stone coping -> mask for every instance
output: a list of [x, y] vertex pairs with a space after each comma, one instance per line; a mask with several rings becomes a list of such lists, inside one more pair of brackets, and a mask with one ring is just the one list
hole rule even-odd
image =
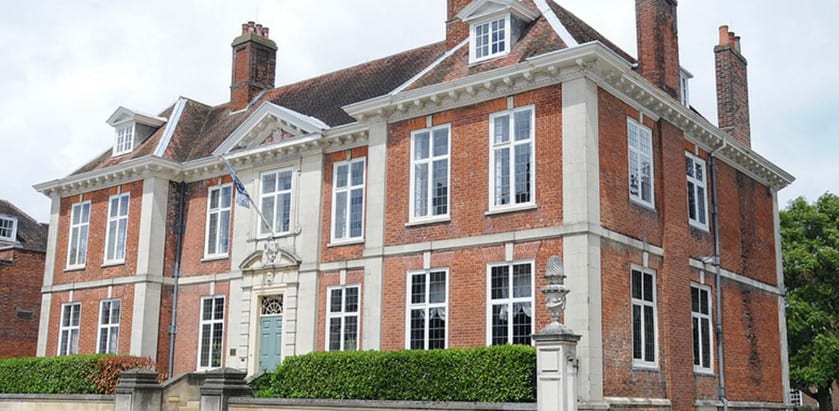
[[497, 403], [475, 402], [440, 402], [406, 401], [355, 400], [294, 399], [274, 398], [233, 397], [228, 401], [232, 405], [253, 405], [258, 406], [263, 405], [309, 407], [315, 408], [320, 407], [348, 408], [357, 409], [388, 409], [439, 410], [474, 410], [497, 411], [535, 411], [537, 407], [536, 403]]

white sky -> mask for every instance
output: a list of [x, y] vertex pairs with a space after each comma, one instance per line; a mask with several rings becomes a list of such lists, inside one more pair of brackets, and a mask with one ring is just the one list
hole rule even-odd
[[[446, 0], [176, 0], [113, 1], [103, 0], [59, 0], [25, 1], [0, 0], [0, 143], [2, 158], [0, 197], [11, 201], [41, 222], [48, 222], [49, 200], [31, 187], [35, 184], [64, 177], [113, 145], [113, 130], [104, 122], [119, 105], [156, 114], [183, 95], [212, 105], [229, 99], [231, 41], [239, 32], [242, 23], [252, 19], [269, 27], [278, 47], [277, 86], [441, 40], [444, 36]], [[832, 0], [680, 0], [679, 8], [681, 64], [695, 75], [691, 85], [691, 104], [716, 124], [713, 47], [718, 39], [718, 27], [725, 23], [742, 38], [742, 50], [749, 62], [752, 139], [753, 149], [796, 176], [797, 181], [780, 193], [781, 205], [802, 194], [812, 201], [826, 191], [839, 192], [839, 122], [839, 82], [835, 73], [839, 64], [835, 45], [839, 37], [839, 2]], [[576, 14], [629, 53], [635, 55], [634, 0], [559, 0], [560, 4]]]

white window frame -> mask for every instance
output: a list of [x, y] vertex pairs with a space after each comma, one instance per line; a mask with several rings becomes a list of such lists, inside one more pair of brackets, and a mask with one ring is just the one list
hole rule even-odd
[[[412, 271], [407, 272], [406, 291], [405, 341], [405, 349], [411, 349], [411, 311], [420, 309], [424, 310], [424, 316], [425, 322], [424, 327], [423, 348], [414, 348], [416, 349], [429, 350], [429, 333], [430, 309], [441, 308], [445, 309], [446, 316], [445, 320], [444, 343], [442, 349], [448, 348], [450, 319], [450, 311], [448, 305], [450, 294], [450, 279], [448, 267], [431, 269]], [[445, 279], [445, 297], [444, 302], [430, 303], [430, 277], [432, 273], [440, 273], [444, 273]], [[423, 303], [412, 303], [412, 282], [413, 276], [425, 275], [425, 298]]]
[[[470, 64], [480, 62], [509, 54], [511, 48], [511, 34], [512, 26], [511, 15], [508, 13], [501, 16], [497, 15], [474, 22], [470, 24]], [[492, 37], [492, 23], [503, 21], [504, 29], [503, 37], [504, 48], [493, 53], [492, 48], [493, 44]], [[478, 46], [477, 42], [478, 38], [478, 28], [485, 26], [487, 31], [486, 35], [487, 41], [487, 54], [483, 56], [478, 57]]]
[[[535, 105], [530, 105], [491, 114], [489, 118], [489, 196], [489, 211], [496, 211], [513, 210], [532, 207], [536, 205], [536, 169], [535, 154], [536, 150], [535, 133]], [[515, 147], [530, 144], [530, 168], [529, 172], [530, 190], [530, 196], [529, 201], [517, 203], [516, 200]], [[496, 196], [496, 150], [505, 149], [509, 149], [509, 171], [510, 202], [506, 204], [498, 204]], [[530, 111], [530, 136], [526, 139], [515, 141], [515, 135], [516, 124], [515, 114], [526, 111]], [[495, 118], [509, 116], [508, 127], [509, 141], [497, 144], [495, 142]]]
[[[332, 219], [331, 224], [331, 243], [350, 242], [359, 240], [364, 237], [364, 216], [366, 209], [366, 203], [365, 199], [366, 193], [366, 158], [362, 157], [345, 161], [337, 162], [333, 164], [333, 177], [332, 184], [333, 188], [331, 210]], [[362, 200], [361, 209], [361, 217], [359, 222], [361, 226], [361, 230], [358, 235], [353, 236], [351, 231], [352, 227], [352, 191], [361, 190], [361, 196]], [[341, 237], [336, 237], [336, 228], [338, 219], [337, 198], [340, 193], [346, 193], [347, 203], [344, 212], [344, 229], [345, 236]], [[352, 170], [353, 164], [362, 163], [362, 179], [360, 184], [352, 185]], [[344, 187], [337, 187], [338, 175], [338, 169], [342, 166], [347, 166], [347, 185]]]
[[[108, 265], [113, 264], [120, 264], [125, 262], [125, 256], [127, 253], [127, 244], [129, 223], [130, 197], [130, 192], [125, 192], [108, 197], [108, 217], [106, 227], [106, 237], [104, 257], [104, 264]], [[125, 229], [120, 238], [120, 221], [125, 220]], [[113, 235], [117, 236], [113, 244], [114, 250], [109, 249], [110, 240]], [[116, 216], [112, 216], [114, 201], [115, 200], [118, 208]], [[111, 227], [111, 222], [116, 223], [116, 233], [112, 232]], [[121, 207], [123, 197], [127, 198], [124, 211]], [[122, 256], [117, 255], [120, 248], [120, 242], [122, 242]], [[113, 251], [113, 258], [108, 257], [109, 251]]]
[[5, 215], [0, 214], [0, 232], [9, 232], [9, 235], [0, 235], [0, 241], [6, 241], [14, 243], [16, 242], [17, 226], [18, 221], [16, 217]]
[[[273, 221], [270, 222], [274, 225], [270, 230], [266, 231], [267, 227], [260, 217], [258, 221], [258, 227], [257, 232], [260, 237], [265, 237], [273, 235], [283, 235], [291, 232], [295, 222], [294, 217], [294, 206], [295, 172], [294, 167], [284, 167], [286, 168], [275, 169], [263, 172], [259, 174], [259, 188], [260, 192], [259, 201], [259, 205], [264, 215], [267, 210], [263, 207], [263, 203], [266, 198], [274, 197], [274, 208], [271, 213]], [[277, 187], [279, 176], [285, 173], [290, 173], [290, 184], [288, 189], [277, 190], [267, 194], [263, 185], [264, 177], [271, 174], [275, 174], [275, 188]], [[277, 213], [281, 197], [287, 194], [289, 197], [288, 216], [289, 215], [288, 227], [284, 229], [277, 226]]]
[[[325, 343], [325, 351], [332, 351], [331, 346], [332, 341], [330, 331], [332, 318], [340, 320], [340, 334], [338, 351], [357, 351], [359, 348], [360, 315], [361, 295], [361, 286], [357, 285], [348, 285], [328, 287], [327, 292], [326, 312], [327, 316], [326, 322]], [[346, 327], [346, 320], [349, 318], [356, 318], [355, 346], [351, 347], [346, 347], [344, 337]], [[346, 291], [350, 289], [356, 289], [358, 300], [356, 306], [356, 311], [346, 311]], [[337, 312], [331, 311], [332, 303], [332, 293], [336, 290], [341, 290], [341, 303], [340, 301], [341, 310]]]
[[[209, 187], [206, 203], [205, 237], [204, 256], [205, 259], [223, 258], [228, 256], [230, 246], [232, 218], [232, 207], [234, 200], [233, 185], [228, 183], [220, 185]], [[221, 215], [227, 211], [227, 235], [226, 248], [222, 251], [220, 251], [223, 245], [221, 233]], [[211, 238], [211, 219], [213, 215], [217, 215], [216, 222], [216, 238]], [[218, 207], [212, 209], [211, 204], [212, 194], [217, 191], [219, 198]], [[228, 190], [230, 203], [225, 207], [223, 204], [223, 194], [224, 190]], [[215, 252], [211, 254], [210, 249], [211, 244], [215, 246]]]
[[[531, 334], [536, 333], [535, 326], [535, 261], [531, 260], [523, 260], [489, 264], [487, 268], [486, 294], [487, 298], [486, 323], [486, 342], [487, 346], [493, 346], [493, 317], [493, 306], [498, 305], [505, 304], [509, 313], [513, 312], [512, 308], [514, 303], [530, 302], [531, 308]], [[507, 267], [509, 271], [508, 290], [508, 298], [500, 299], [492, 299], [492, 269], [497, 267]], [[521, 265], [530, 265], [530, 297], [514, 297], [514, 267]], [[508, 321], [508, 325], [507, 344], [513, 344], [513, 321]], [[532, 338], [530, 344], [533, 344]]]
[[[628, 176], [629, 184], [629, 195], [631, 201], [648, 208], [655, 210], [655, 179], [654, 152], [652, 135], [652, 131], [647, 127], [632, 118], [627, 118], [627, 125], [628, 164], [629, 172]], [[632, 178], [633, 174], [637, 174], [641, 179], [641, 165], [643, 158], [648, 158], [650, 166], [649, 174], [650, 194], [650, 198], [648, 201], [643, 199], [643, 192], [641, 180], [638, 183], [638, 193], [632, 193]], [[639, 146], [634, 148], [631, 142], [634, 127], [637, 131]], [[650, 149], [649, 153], [643, 153], [640, 147], [642, 140], [646, 140]], [[632, 159], [633, 154], [638, 157], [638, 166], [636, 170], [633, 170]]]
[[[79, 269], [86, 267], [86, 254], [88, 245], [89, 229], [89, 224], [91, 208], [91, 201], [82, 201], [71, 206], [70, 222], [69, 227], [66, 269]], [[87, 210], [87, 220], [83, 221], [85, 207]], [[76, 244], [76, 253], [73, 255], [74, 243]], [[79, 221], [75, 223], [77, 215]]]
[[[208, 370], [223, 367], [225, 362], [224, 348], [225, 338], [225, 323], [226, 300], [224, 295], [214, 295], [202, 297], [200, 301], [199, 320], [199, 328], [197, 370]], [[221, 332], [219, 360], [219, 365], [212, 365], [213, 354], [212, 350], [213, 342], [213, 334], [217, 327], [221, 327]], [[212, 300], [212, 312], [209, 320], [204, 320], [204, 308], [206, 300]], [[204, 325], [210, 325], [209, 338], [209, 347], [203, 347], [204, 335]], [[222, 299], [221, 318], [215, 319], [216, 309], [216, 299]], [[209, 349], [207, 364], [202, 363], [203, 355], [205, 349]]]
[[[657, 285], [656, 272], [647, 268], [640, 267], [633, 265], [630, 270], [630, 288], [629, 293], [631, 298], [630, 325], [632, 332], [632, 339], [630, 347], [632, 358], [632, 366], [635, 368], [658, 369], [659, 332], [658, 331], [659, 322], [657, 316]], [[653, 361], [646, 361], [646, 345], [644, 313], [644, 307], [652, 307], [653, 331], [654, 336], [653, 349]], [[641, 333], [639, 337], [641, 344], [641, 358], [635, 358], [634, 353], [634, 345], [636, 336], [634, 329], [634, 315], [633, 311], [636, 306], [641, 307], [641, 325], [640, 327]], [[652, 301], [643, 300], [643, 282], [645, 274], [651, 276], [652, 284]], [[640, 286], [642, 299], [635, 298], [632, 294], [632, 283], [635, 271], [641, 272], [641, 282]]]
[[[81, 317], [81, 302], [72, 302], [61, 305], [61, 316], [59, 320], [59, 340], [57, 350], [57, 356], [78, 354], [79, 350], [80, 329]], [[69, 310], [69, 314], [70, 324], [64, 325], [65, 311]], [[77, 313], [77, 322], [73, 324], [73, 312]], [[66, 341], [66, 350], [62, 350], [62, 346], [65, 346]]]
[[[699, 335], [700, 340], [702, 337], [702, 327], [701, 325], [703, 320], [707, 320], [708, 350], [708, 362], [707, 366], [701, 364], [701, 359], [704, 353], [702, 347], [702, 341], [698, 341], [692, 337], [692, 346], [694, 355], [698, 351], [700, 364], [696, 364], [697, 358], [694, 357], [694, 373], [714, 375], [714, 347], [713, 314], [713, 308], [711, 304], [711, 291], [710, 287], [696, 284], [691, 284], [691, 298], [692, 298], [693, 290], [697, 290], [698, 297], [701, 301], [703, 292], [706, 293], [705, 303], [708, 309], [707, 313], [698, 312], [693, 310], [692, 300], [691, 301], [691, 326], [692, 335]], [[696, 321], [700, 326], [698, 331], [694, 331], [695, 323]]]
[[[451, 124], [444, 124], [438, 126], [416, 130], [411, 132], [410, 150], [409, 191], [409, 223], [415, 223], [445, 221], [450, 219], [451, 207], [450, 208], [452, 194], [451, 185]], [[447, 169], [446, 184], [447, 184], [446, 203], [446, 213], [442, 214], [434, 214], [434, 193], [433, 164], [439, 161], [445, 161]], [[420, 165], [427, 165], [428, 169], [428, 185], [425, 191], [426, 199], [426, 215], [417, 215], [416, 204], [416, 194], [417, 190], [415, 178], [415, 168]], [[417, 160], [415, 150], [416, 144], [415, 140], [416, 136], [427, 132], [429, 136], [429, 156], [425, 159]], [[447, 130], [447, 150], [445, 154], [435, 156], [433, 150], [434, 132], [443, 129]]]
[[131, 122], [126, 124], [115, 126], [115, 141], [113, 151], [113, 156], [123, 155], [131, 152], [134, 148], [135, 127], [135, 123]]
[[[119, 349], [120, 318], [122, 310], [120, 299], [108, 299], [100, 301], [97, 340], [97, 353], [117, 354]], [[107, 304], [109, 323], [104, 323], [103, 313]], [[116, 303], [118, 313], [114, 323], [114, 306]], [[116, 338], [116, 345], [115, 350], [111, 351], [111, 346]], [[102, 345], [103, 337], [105, 340], [105, 351], [102, 350]]]
[[[686, 151], [686, 163], [689, 159], [692, 163], [693, 171], [694, 175], [686, 174], [688, 195], [692, 189], [695, 202], [696, 210], [691, 210], [691, 205], [688, 200], [688, 212], [689, 222], [691, 226], [707, 231], [709, 230], [709, 224], [708, 219], [709, 215], [708, 204], [707, 171], [706, 162], [702, 159]], [[699, 220], [699, 189], [701, 188], [703, 192], [702, 204], [705, 212], [704, 221]], [[695, 176], [697, 165], [700, 165], [702, 170], [702, 178], [698, 180]], [[696, 218], [690, 218], [690, 211], [693, 211]]]

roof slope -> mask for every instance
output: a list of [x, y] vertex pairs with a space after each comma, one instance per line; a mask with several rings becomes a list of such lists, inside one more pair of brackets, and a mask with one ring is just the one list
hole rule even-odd
[[0, 247], [12, 246], [24, 249], [45, 252], [46, 248], [48, 232], [48, 225], [39, 223], [27, 214], [6, 200], [0, 199], [0, 214], [15, 217], [17, 218], [16, 244], [12, 244], [0, 241]]
[[598, 41], [632, 64], [636, 63], [635, 59], [582, 20], [564, 8], [557, 4], [555, 0], [547, 0], [547, 3], [562, 24], [579, 44]]

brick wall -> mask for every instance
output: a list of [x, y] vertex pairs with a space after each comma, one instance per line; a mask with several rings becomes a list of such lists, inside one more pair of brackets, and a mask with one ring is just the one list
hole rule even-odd
[[[90, 192], [61, 199], [56, 242], [54, 284], [66, 284], [136, 275], [138, 242], [143, 190], [143, 181], [137, 181], [118, 186]], [[110, 195], [130, 192], [126, 241], [125, 263], [116, 265], [103, 266]], [[84, 201], [91, 201], [91, 205], [86, 260], [84, 269], [66, 271], [70, 221], [72, 205]]]
[[[340, 272], [325, 272], [320, 274], [318, 285], [317, 330], [316, 328], [317, 344], [317, 351], [326, 351], [326, 332], [327, 322], [326, 318], [328, 311], [328, 299], [327, 288], [341, 285], [340, 280]], [[359, 285], [358, 330], [359, 351], [367, 349], [362, 344], [363, 327], [364, 325], [362, 319], [364, 290], [364, 274], [363, 270], [347, 271], [345, 285]]]
[[10, 266], [0, 265], [0, 358], [35, 356], [38, 334], [41, 297], [40, 290], [43, 283], [44, 262], [45, 256], [43, 252], [9, 249], [0, 252], [0, 259], [11, 262]]
[[[222, 368], [225, 364], [227, 356], [227, 343], [228, 324], [236, 320], [231, 316], [230, 309], [229, 282], [216, 282], [215, 287], [215, 293], [211, 293], [211, 287], [209, 283], [190, 285], [180, 285], [177, 319], [178, 331], [175, 343], [175, 358], [173, 375], [194, 371], [197, 367], [200, 330], [201, 299], [212, 295], [225, 296], [225, 325], [223, 338], [222, 359]], [[168, 335], [164, 333], [165, 339], [161, 337], [159, 344], [168, 344]]]
[[109, 298], [107, 288], [75, 290], [71, 299], [70, 292], [53, 293], [50, 311], [50, 326], [46, 331], [48, 335], [46, 355], [53, 356], [58, 353], [62, 308], [64, 304], [79, 302], [81, 306], [79, 329], [79, 354], [97, 353], [97, 344], [100, 310], [100, 301], [105, 299], [117, 299], [121, 300], [120, 317], [120, 324], [118, 350], [118, 354], [128, 354], [130, 350], [133, 317], [134, 285], [125, 285], [123, 286], [113, 286], [111, 297]]
[[[181, 276], [205, 275], [215, 273], [224, 273], [231, 271], [231, 262], [229, 256], [224, 258], [205, 259], [207, 212], [209, 191], [211, 187], [232, 183], [232, 178], [228, 175], [224, 176], [187, 184], [184, 214], [185, 230], [183, 240], [181, 268]], [[235, 192], [231, 210], [230, 226], [231, 240], [230, 248], [232, 246], [232, 233], [235, 205]], [[175, 214], [177, 216], [177, 201], [172, 201]], [[174, 235], [170, 235], [173, 244], [175, 242]], [[173, 219], [173, 227], [175, 226], [177, 219]]]
[[411, 132], [426, 128], [426, 117], [402, 121], [389, 125], [387, 147], [387, 174], [385, 230], [385, 245], [392, 245], [472, 236], [560, 225], [562, 216], [561, 86], [553, 86], [513, 96], [515, 108], [535, 104], [535, 197], [536, 209], [490, 215], [485, 214], [489, 208], [489, 114], [508, 110], [507, 98], [502, 98], [437, 114], [432, 117], [433, 126], [451, 123], [450, 150], [450, 221], [406, 227], [409, 220]]
[[[333, 221], [332, 209], [333, 193], [334, 163], [366, 157], [368, 151], [366, 146], [348, 150], [327, 154], [324, 159], [323, 180], [323, 190], [321, 194], [321, 239], [320, 243], [321, 251], [320, 258], [322, 262], [344, 261], [361, 258], [365, 244], [336, 245], [331, 247], [331, 232]], [[366, 236], [366, 225], [367, 191], [366, 182], [370, 180], [365, 169], [365, 178], [364, 206], [365, 212], [363, 229]], [[366, 161], [364, 167], [368, 167]]]

